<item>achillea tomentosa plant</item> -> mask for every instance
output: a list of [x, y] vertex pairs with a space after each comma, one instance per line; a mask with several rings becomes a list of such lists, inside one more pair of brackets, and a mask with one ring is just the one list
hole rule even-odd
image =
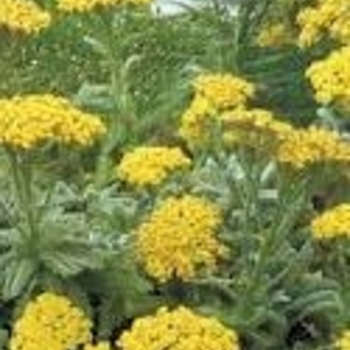
[[[339, 130], [331, 130], [321, 125], [304, 128], [293, 125], [277, 110], [265, 105], [260, 95], [265, 87], [255, 83], [254, 77], [240, 70], [241, 47], [250, 32], [248, 44], [265, 48], [281, 44], [281, 27], [267, 35], [263, 31], [278, 20], [279, 16], [264, 15], [272, 6], [269, 1], [239, 2], [237, 16], [233, 19], [236, 49], [234, 73], [217, 68], [203, 71], [192, 81], [193, 94], [188, 107], [179, 119], [180, 146], [156, 145], [123, 147], [123, 133], [132, 133], [126, 118], [134, 113], [128, 75], [138, 57], [116, 57], [115, 51], [133, 5], [147, 5], [150, 1], [82, 1], [60, 0], [56, 4], [61, 16], [90, 21], [97, 36], [84, 38], [100, 53], [109, 80], [104, 87], [112, 113], [102, 119], [92, 114], [83, 112], [66, 99], [52, 95], [24, 95], [0, 100], [0, 144], [7, 157], [16, 203], [10, 226], [0, 241], [1, 297], [7, 300], [20, 300], [13, 315], [9, 345], [9, 350], [28, 350], [45, 346], [57, 350], [109, 350], [115, 347], [122, 350], [218, 350], [260, 350], [332, 347], [347, 350], [349, 316], [347, 311], [349, 206], [342, 197], [313, 206], [314, 199], [324, 187], [347, 178], [350, 162], [350, 145]], [[51, 207], [51, 194], [37, 176], [35, 167], [37, 159], [58, 147], [66, 147], [76, 151], [91, 146], [99, 139], [96, 173], [89, 176], [91, 180], [71, 210], [58, 205]], [[314, 88], [316, 101], [328, 106], [338, 101], [346, 101], [346, 48], [325, 61], [313, 64], [305, 74]], [[301, 46], [305, 48], [320, 36], [315, 31], [328, 29], [328, 16], [338, 26], [330, 32], [332, 37], [344, 45], [346, 34], [339, 26], [344, 13], [329, 0], [315, 4], [314, 10], [326, 15], [325, 23], [319, 23], [306, 12], [299, 16]], [[50, 23], [34, 20], [21, 29], [27, 33], [37, 33]], [[295, 27], [283, 24], [288, 31], [287, 46], [295, 44]], [[20, 30], [13, 19], [4, 21], [0, 24], [11, 30]], [[220, 2], [215, 3], [218, 16], [226, 11]], [[83, 304], [76, 307], [67, 295], [72, 295]], [[80, 220], [71, 221], [72, 211], [78, 214]], [[117, 153], [121, 155], [116, 165], [111, 163]], [[290, 0], [287, 7], [292, 8], [297, 1]], [[286, 4], [281, 0], [277, 7], [282, 9]], [[57, 225], [61, 219], [66, 226]]]

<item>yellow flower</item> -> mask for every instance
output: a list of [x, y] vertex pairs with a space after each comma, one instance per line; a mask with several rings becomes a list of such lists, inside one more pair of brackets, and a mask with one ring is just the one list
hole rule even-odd
[[25, 309], [23, 314], [16, 322], [14, 326], [12, 339], [10, 341], [10, 350], [36, 350], [40, 349], [61, 350], [75, 349], [81, 344], [89, 342], [91, 338], [90, 330], [92, 326], [90, 320], [86, 317], [82, 311], [75, 306], [65, 297], [50, 293], [44, 293], [28, 304]]
[[302, 47], [307, 47], [317, 42], [326, 34], [342, 43], [349, 44], [350, 34], [349, 26], [350, 14], [350, 8], [348, 0], [318, 0], [314, 7], [307, 7], [300, 12], [298, 16], [298, 23], [301, 28], [299, 39], [299, 45]]
[[190, 166], [191, 160], [177, 147], [139, 147], [128, 153], [126, 153], [117, 167], [117, 174], [120, 179], [124, 180], [132, 185], [140, 187], [155, 185], [158, 185], [166, 179], [176, 170], [184, 169]]
[[174, 278], [185, 280], [191, 279], [201, 268], [211, 269], [215, 268], [218, 258], [222, 257], [226, 252], [225, 247], [219, 242], [215, 236], [215, 232], [218, 228], [221, 222], [220, 212], [218, 207], [203, 199], [189, 195], [186, 195], [180, 198], [169, 198], [163, 202], [151, 214], [147, 221], [140, 226], [136, 233], [136, 247], [138, 259], [143, 265], [147, 273], [155, 279], [161, 282], [165, 282]]
[[190, 143], [195, 144], [200, 144], [208, 141], [209, 135], [212, 130], [212, 125], [217, 122], [217, 118], [215, 110], [207, 99], [199, 95], [193, 99], [190, 106], [184, 113], [181, 118], [181, 125], [179, 131], [179, 135], [183, 138]]
[[318, 239], [330, 239], [343, 236], [350, 237], [350, 204], [341, 204], [334, 208], [323, 213], [317, 217], [312, 221], [311, 228], [314, 237]]
[[36, 33], [49, 26], [51, 19], [50, 14], [39, 7], [34, 1], [28, 0], [0, 0], [0, 28], [4, 27], [11, 31], [15, 32], [19, 32], [25, 34], [31, 34]]
[[324, 105], [334, 102], [338, 102], [346, 104], [350, 101], [350, 89], [349, 85], [350, 77], [350, 46], [333, 52], [326, 58], [322, 60], [314, 62], [308, 69], [306, 73], [307, 78], [309, 78], [315, 92], [315, 100]]
[[254, 85], [243, 79], [229, 74], [221, 74], [204, 74], [197, 77], [193, 83], [195, 94], [193, 99], [189, 107], [183, 114], [181, 118], [181, 123], [179, 131], [179, 135], [192, 145], [200, 145], [210, 141], [211, 137], [219, 126], [219, 115], [226, 110], [244, 105], [255, 93], [255, 89]]
[[251, 148], [260, 151], [266, 151], [273, 152], [276, 147], [283, 140], [294, 130], [290, 124], [275, 119], [270, 111], [259, 109], [250, 109], [238, 108], [236, 109], [225, 113], [220, 117], [222, 126], [224, 143], [229, 146], [241, 146]]
[[91, 344], [85, 344], [84, 349], [85, 350], [111, 350], [111, 344], [110, 346], [109, 342], [100, 342], [95, 345]]
[[288, 44], [292, 43], [292, 38], [291, 34], [285, 24], [281, 23], [272, 24], [263, 28], [258, 35], [256, 39], [257, 45], [261, 47], [279, 47]]
[[0, 144], [21, 149], [29, 149], [37, 147], [48, 141], [60, 142], [66, 144], [74, 144], [86, 146], [92, 143], [94, 139], [105, 132], [105, 128], [100, 119], [90, 114], [84, 113], [76, 108], [65, 99], [51, 95], [30, 95], [26, 96], [21, 96], [10, 99], [4, 99], [0, 100]]
[[219, 110], [239, 106], [245, 104], [254, 95], [255, 91], [254, 85], [247, 81], [239, 77], [234, 76], [230, 74], [208, 74], [210, 73], [198, 76], [193, 83], [196, 95], [199, 95], [206, 99], [215, 109]]
[[282, 141], [277, 153], [277, 160], [282, 163], [288, 164], [293, 167], [300, 170], [312, 165], [332, 163], [339, 164], [350, 164], [350, 146], [347, 142], [343, 141], [338, 133], [313, 126], [307, 129], [301, 129], [290, 132], [286, 138]]
[[155, 350], [159, 349], [176, 350], [240, 350], [238, 337], [235, 331], [227, 328], [213, 317], [204, 317], [183, 306], [181, 306], [173, 310], [169, 310], [165, 307], [160, 308], [155, 315], [143, 317], [135, 320], [130, 330], [123, 332], [120, 338], [117, 342], [117, 346], [122, 350]]
[[337, 339], [335, 343], [335, 347], [340, 350], [350, 350], [350, 330], [345, 330], [342, 335]]
[[129, 4], [132, 5], [144, 5], [148, 4], [153, 0], [58, 0], [58, 7], [60, 11], [67, 12], [87, 12], [92, 11], [99, 7], [101, 8], [114, 6], [121, 5], [125, 5]]

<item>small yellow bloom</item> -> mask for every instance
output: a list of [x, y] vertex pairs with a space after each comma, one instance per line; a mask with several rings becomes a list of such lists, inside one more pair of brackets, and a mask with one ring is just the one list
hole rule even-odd
[[143, 317], [135, 320], [131, 329], [123, 332], [120, 338], [117, 342], [117, 346], [122, 350], [154, 350], [158, 349], [177, 350], [240, 350], [238, 337], [235, 331], [227, 328], [216, 319], [202, 316], [183, 306], [181, 306], [171, 311], [164, 307], [160, 308], [155, 315]]
[[281, 143], [277, 152], [277, 160], [281, 163], [289, 164], [291, 166], [299, 170], [304, 169], [310, 166], [330, 163], [337, 164], [350, 164], [350, 144], [342, 140], [339, 134], [325, 129], [313, 126], [307, 129], [298, 129], [291, 132], [286, 137]]
[[288, 44], [292, 43], [292, 36], [286, 25], [282, 23], [272, 24], [265, 27], [261, 30], [257, 37], [256, 42], [258, 46], [263, 47], [279, 47]]
[[198, 76], [193, 83], [196, 95], [199, 95], [206, 99], [215, 109], [220, 110], [239, 106], [245, 104], [248, 100], [254, 96], [255, 90], [254, 85], [247, 81], [239, 77], [234, 76], [230, 74], [208, 74], [210, 73]]
[[294, 130], [290, 124], [277, 120], [270, 111], [259, 109], [252, 109], [238, 108], [225, 113], [220, 117], [222, 126], [224, 143], [229, 146], [237, 146], [249, 148], [268, 153], [275, 152], [275, 148]]
[[49, 26], [51, 21], [51, 17], [49, 13], [41, 9], [34, 1], [30, 0], [0, 0], [0, 28], [4, 27], [11, 31], [26, 34], [34, 34]]
[[117, 168], [117, 176], [130, 184], [139, 187], [159, 185], [175, 171], [188, 168], [192, 161], [177, 147], [153, 147], [139, 147], [130, 152], [125, 154]]
[[300, 12], [298, 16], [298, 24], [300, 25], [301, 31], [299, 37], [299, 45], [302, 47], [310, 46], [317, 42], [325, 36], [323, 35], [327, 35], [343, 44], [350, 44], [350, 28], [349, 24], [350, 16], [350, 9], [348, 0], [318, 0], [313, 7], [307, 7]]
[[6, 145], [14, 148], [25, 149], [30, 149], [38, 147], [46, 142], [51, 141], [67, 144], [74, 144], [82, 146], [86, 146], [92, 143], [95, 139], [105, 132], [105, 128], [100, 119], [90, 114], [84, 113], [76, 108], [66, 99], [47, 94], [48, 95], [31, 95], [15, 97], [11, 99], [0, 99], [0, 144]]
[[85, 344], [84, 349], [85, 350], [111, 350], [111, 346], [109, 342], [105, 341], [106, 342], [100, 342], [95, 345], [91, 344]]
[[335, 345], [336, 349], [341, 350], [350, 350], [350, 330], [345, 330], [342, 335], [337, 339], [334, 345]]
[[174, 278], [185, 280], [192, 278], [201, 268], [212, 269], [216, 267], [217, 260], [225, 255], [226, 251], [225, 247], [221, 244], [215, 236], [216, 231], [221, 223], [220, 211], [218, 207], [204, 199], [188, 195], [178, 198], [168, 198], [155, 209], [145, 223], [141, 224], [136, 233], [136, 248], [138, 259], [142, 264], [149, 275], [161, 282], [165, 282]]
[[311, 226], [312, 232], [314, 237], [318, 239], [330, 239], [338, 237], [350, 237], [350, 204], [341, 204], [334, 208], [323, 213], [317, 217], [313, 220]]
[[315, 98], [317, 102], [326, 105], [335, 102], [339, 102], [346, 105], [350, 102], [350, 88], [349, 84], [350, 78], [350, 45], [349, 47], [345, 47], [333, 52], [325, 59], [312, 63], [306, 72], [306, 77], [310, 79], [312, 85], [315, 92]]
[[90, 342], [92, 336], [90, 332], [92, 325], [89, 319], [85, 316], [83, 312], [75, 306], [65, 297], [50, 293], [44, 293], [28, 304], [25, 309], [22, 316], [15, 323], [12, 337], [10, 341], [10, 350], [36, 350], [40, 349], [61, 350], [74, 349], [83, 344]]

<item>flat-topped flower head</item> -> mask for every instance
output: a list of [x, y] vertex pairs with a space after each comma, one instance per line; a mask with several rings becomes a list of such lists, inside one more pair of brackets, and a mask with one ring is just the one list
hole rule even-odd
[[335, 349], [340, 350], [350, 350], [350, 330], [345, 330], [339, 337], [335, 342], [334, 347], [335, 345]]
[[350, 17], [350, 9], [348, 0], [317, 0], [314, 6], [304, 8], [298, 15], [297, 21], [301, 29], [299, 37], [299, 45], [302, 47], [307, 47], [316, 43], [325, 36], [329, 36], [330, 38], [334, 39], [343, 44], [350, 44], [350, 27], [349, 23]]
[[58, 8], [63, 12], [69, 12], [67, 13], [76, 12], [80, 13], [89, 12], [99, 8], [106, 8], [121, 5], [146, 5], [152, 2], [154, 0], [58, 0]]
[[313, 236], [317, 239], [330, 239], [340, 237], [350, 237], [350, 204], [344, 203], [323, 213], [315, 218], [312, 222], [311, 227], [312, 232]]
[[223, 139], [226, 145], [235, 147], [235, 146], [248, 148], [263, 152], [274, 152], [276, 147], [288, 136], [293, 129], [291, 125], [275, 118], [271, 112], [263, 109], [252, 109], [238, 108], [231, 111], [227, 112], [220, 116], [223, 134]]
[[196, 95], [199, 95], [207, 100], [215, 109], [220, 110], [243, 105], [254, 95], [255, 89], [253, 84], [239, 77], [226, 73], [227, 74], [217, 73], [209, 73], [198, 76], [193, 83]]
[[349, 47], [345, 47], [333, 52], [327, 58], [312, 63], [306, 72], [306, 77], [309, 79], [314, 90], [316, 102], [326, 105], [336, 102], [338, 102], [345, 105], [350, 103], [350, 89], [349, 85], [350, 77], [350, 45]]
[[302, 170], [315, 165], [329, 164], [350, 165], [350, 144], [342, 139], [338, 133], [322, 128], [313, 126], [307, 129], [297, 129], [289, 133], [285, 139], [281, 143], [277, 152], [277, 160], [281, 163], [286, 164], [296, 169]]
[[177, 350], [240, 350], [238, 337], [236, 332], [226, 327], [216, 319], [212, 317], [206, 317], [196, 313], [190, 309], [183, 306], [181, 306], [173, 310], [169, 310], [165, 307], [160, 308], [154, 315], [139, 318], [135, 320], [130, 330], [124, 331], [117, 343], [118, 348], [122, 350], [154, 350], [158, 349]]
[[85, 344], [83, 350], [112, 350], [112, 348], [109, 342], [105, 341], [101, 341], [96, 344], [88, 343], [90, 344]]
[[218, 207], [204, 199], [188, 195], [179, 198], [173, 197], [167, 199], [158, 206], [138, 229], [136, 233], [136, 251], [140, 262], [148, 274], [156, 280], [162, 283], [175, 278], [183, 280], [188, 280], [192, 278], [203, 269], [214, 270], [217, 264], [217, 260], [223, 257], [227, 249], [221, 244], [216, 236], [216, 232], [221, 223], [220, 211]]
[[24, 34], [26, 35], [38, 33], [39, 32], [50, 25], [51, 21], [51, 17], [49, 13], [40, 8], [33, 0], [0, 0], [0, 28], [3, 27], [12, 32]]
[[182, 170], [188, 168], [192, 161], [177, 147], [170, 147], [144, 146], [136, 148], [130, 152], [125, 154], [117, 168], [117, 176], [131, 185], [137, 187], [155, 186], [160, 184], [176, 171]]
[[20, 96], [9, 99], [0, 99], [0, 144], [17, 149], [30, 149], [38, 147], [47, 142], [51, 141], [70, 145], [75, 144], [81, 146], [86, 146], [91, 144], [94, 140], [105, 132], [105, 128], [101, 120], [97, 117], [81, 111], [75, 107], [66, 99], [47, 94], [48, 95], [34, 95]]
[[15, 323], [12, 337], [10, 341], [10, 350], [36, 350], [41, 349], [60, 350], [75, 349], [80, 345], [90, 342], [91, 336], [90, 332], [92, 325], [90, 321], [81, 310], [74, 305], [66, 297], [50, 293], [44, 293], [28, 304], [25, 309], [22, 315]]

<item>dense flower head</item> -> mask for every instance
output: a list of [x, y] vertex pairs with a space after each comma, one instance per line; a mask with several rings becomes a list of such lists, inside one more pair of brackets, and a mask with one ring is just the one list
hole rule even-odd
[[341, 335], [335, 342], [335, 348], [338, 350], [350, 350], [350, 330], [345, 330]]
[[229, 108], [245, 104], [254, 95], [255, 89], [253, 84], [239, 77], [228, 74], [214, 73], [212, 74], [209, 73], [198, 76], [193, 83], [196, 95], [199, 95], [206, 99], [215, 109], [220, 110]]
[[149, 3], [153, 0], [58, 0], [58, 7], [60, 11], [67, 12], [87, 12], [92, 11], [97, 8], [101, 8], [114, 6], [121, 5], [144, 5]]
[[161, 183], [177, 170], [189, 168], [191, 161], [178, 147], [142, 146], [136, 148], [132, 151], [125, 154], [117, 168], [117, 176], [121, 179], [132, 185], [139, 187], [159, 185]]
[[212, 133], [214, 135], [219, 124], [219, 117], [221, 113], [230, 109], [242, 106], [255, 94], [255, 88], [253, 84], [239, 77], [228, 74], [215, 73], [211, 74], [207, 73], [199, 76], [193, 81], [194, 91], [194, 96], [189, 106], [181, 117], [181, 122], [179, 130], [179, 135], [191, 145], [201, 145], [211, 140]]
[[329, 104], [334, 102], [338, 102], [342, 104], [346, 104], [350, 102], [350, 88], [349, 84], [350, 78], [350, 45], [349, 47], [345, 47], [333, 52], [326, 58], [322, 60], [314, 62], [307, 70], [306, 75], [310, 80], [315, 92], [315, 99], [320, 103], [325, 104]]
[[102, 341], [96, 344], [89, 343], [84, 345], [84, 349], [82, 350], [111, 350], [111, 346], [109, 342], [105, 341]]
[[312, 126], [307, 129], [297, 129], [289, 133], [287, 137], [281, 143], [277, 152], [277, 158], [279, 162], [287, 164], [297, 169], [303, 169], [313, 165], [327, 164], [329, 163], [346, 165], [350, 163], [350, 144], [343, 140], [338, 133], [319, 127]]
[[312, 232], [314, 237], [318, 239], [330, 239], [338, 237], [350, 237], [350, 204], [344, 203], [323, 213], [315, 218], [312, 222], [311, 226]]
[[164, 307], [160, 308], [155, 315], [146, 316], [136, 319], [133, 324], [131, 329], [124, 332], [117, 343], [121, 350], [158, 350], [162, 349], [173, 350], [240, 350], [237, 333], [235, 331], [227, 328], [215, 318], [202, 316], [183, 306], [181, 306], [173, 310], [169, 310]]
[[51, 293], [44, 293], [39, 296], [33, 301], [29, 302], [24, 311], [22, 316], [18, 319], [14, 326], [12, 338], [10, 342], [10, 350], [36, 350], [40, 349], [61, 350], [75, 349], [80, 345], [89, 342], [91, 338], [90, 330], [92, 325], [90, 321], [81, 310], [72, 304], [72, 302], [65, 297]]
[[299, 39], [299, 45], [303, 47], [309, 46], [317, 42], [326, 34], [342, 43], [350, 43], [350, 26], [349, 22], [350, 18], [350, 8], [348, 0], [318, 0], [315, 5], [311, 7], [307, 7], [301, 11], [298, 17], [298, 23], [301, 28]]
[[293, 129], [290, 124], [280, 121], [273, 116], [272, 112], [262, 109], [253, 109], [237, 108], [237, 109], [227, 112], [220, 116], [223, 132], [223, 138], [226, 145], [237, 146], [242, 146], [263, 151], [273, 151], [274, 148], [291, 133]]
[[49, 26], [51, 19], [50, 14], [39, 7], [34, 1], [30, 0], [0, 0], [0, 28], [3, 27], [11, 31], [26, 34], [34, 34]]
[[212, 125], [217, 122], [217, 114], [215, 110], [207, 99], [199, 95], [195, 96], [190, 105], [186, 110], [181, 117], [181, 123], [179, 131], [179, 135], [184, 139], [190, 143], [195, 144], [200, 144], [207, 141], [209, 137], [210, 130], [212, 130]]
[[256, 44], [261, 47], [278, 47], [292, 43], [293, 39], [291, 34], [287, 27], [285, 23], [274, 23], [269, 25], [262, 28], [258, 35], [256, 39]]
[[226, 249], [215, 236], [217, 230], [221, 222], [220, 209], [215, 205], [202, 198], [188, 195], [179, 198], [171, 197], [162, 202], [151, 214], [149, 218], [139, 227], [136, 233], [136, 249], [139, 261], [143, 264], [146, 272], [152, 277], [160, 282], [165, 282], [174, 278], [185, 280], [193, 278], [202, 268], [209, 269], [214, 269], [218, 259], [226, 253]]
[[105, 128], [100, 119], [95, 116], [83, 112], [76, 108], [66, 99], [47, 94], [48, 95], [34, 95], [20, 96], [9, 99], [0, 99], [0, 144], [21, 149], [29, 149], [37, 147], [48, 141], [53, 141], [68, 144], [76, 144], [82, 146], [86, 146], [92, 143], [94, 139], [105, 132]]

